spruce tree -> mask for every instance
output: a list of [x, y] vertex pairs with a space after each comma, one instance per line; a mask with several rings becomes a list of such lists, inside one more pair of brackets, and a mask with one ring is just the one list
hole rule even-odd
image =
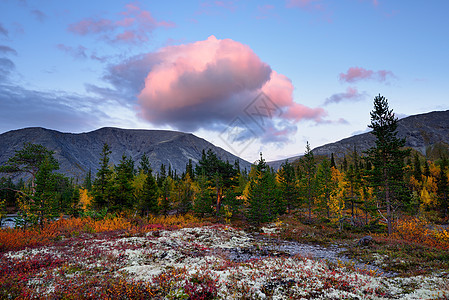
[[92, 189], [92, 173], [90, 168], [88, 173], [87, 173], [83, 183], [83, 186], [86, 190], [91, 191]]
[[298, 196], [297, 182], [296, 180], [295, 171], [293, 165], [287, 161], [282, 164], [278, 172], [278, 177], [280, 186], [280, 190], [281, 198], [284, 200], [287, 211], [287, 213], [290, 213], [291, 209], [297, 206]]
[[214, 198], [212, 194], [210, 184], [207, 179], [206, 175], [204, 173], [196, 176], [197, 190], [195, 194], [193, 206], [193, 210], [196, 215], [203, 217], [207, 215], [211, 215], [214, 211], [213, 208], [214, 202]]
[[305, 196], [307, 200], [308, 211], [308, 215], [309, 221], [311, 221], [312, 207], [314, 201], [316, 189], [315, 182], [316, 168], [316, 164], [315, 159], [310, 147], [310, 145], [307, 141], [306, 147], [306, 151], [302, 161], [304, 173], [304, 177], [303, 177], [305, 189]]
[[282, 204], [279, 200], [279, 195], [276, 183], [276, 179], [274, 174], [268, 166], [263, 158], [261, 152], [261, 157], [256, 167], [256, 177], [251, 178], [248, 197], [248, 201], [249, 207], [247, 213], [247, 218], [252, 224], [257, 225], [274, 220], [283, 210]]
[[134, 204], [134, 191], [132, 183], [134, 176], [134, 162], [131, 157], [127, 157], [124, 153], [119, 163], [115, 168], [115, 175], [112, 182], [112, 192], [110, 196], [112, 204], [110, 208], [114, 211], [120, 211], [124, 209], [131, 209]]
[[143, 191], [142, 196], [139, 202], [141, 214], [148, 216], [150, 213], [154, 215], [159, 214], [158, 197], [159, 197], [158, 188], [155, 180], [152, 174], [152, 169], [147, 167], [146, 178], [143, 187]]
[[157, 183], [159, 188], [162, 188], [164, 182], [167, 176], [166, 171], [165, 165], [163, 164], [161, 164], [159, 173], [158, 174], [157, 179]]
[[30, 212], [35, 218], [33, 221], [38, 223], [43, 228], [44, 221], [55, 218], [59, 212], [56, 187], [56, 178], [53, 172], [56, 169], [54, 164], [49, 159], [45, 159], [40, 165], [39, 170], [36, 175], [36, 187], [34, 195], [31, 197], [30, 206]]
[[392, 109], [389, 109], [388, 100], [380, 94], [374, 98], [374, 108], [371, 114], [371, 124], [368, 126], [373, 130], [372, 133], [376, 138], [375, 145], [366, 151], [369, 160], [373, 166], [369, 173], [371, 185], [376, 189], [378, 201], [380, 200], [386, 212], [386, 217], [388, 228], [388, 235], [392, 234], [393, 230], [392, 226], [393, 222], [394, 211], [399, 207], [407, 203], [409, 199], [409, 192], [406, 188], [403, 178], [404, 172], [404, 159], [408, 156], [410, 151], [401, 149], [405, 144], [405, 138], [401, 139], [397, 137], [398, 120], [395, 116]]
[[103, 146], [100, 159], [100, 167], [97, 172], [93, 187], [93, 201], [97, 209], [109, 208], [110, 204], [110, 191], [112, 172], [109, 166], [109, 156], [111, 153], [109, 146], [105, 143]]
[[330, 168], [332, 168], [332, 167], [336, 168], [336, 165], [334, 157], [334, 153], [331, 153]]
[[415, 153], [414, 157], [414, 161], [413, 166], [414, 164], [413, 174], [414, 178], [418, 181], [422, 181], [422, 177], [421, 179], [422, 174], [421, 165], [419, 157], [417, 153]]
[[151, 166], [150, 163], [148, 156], [144, 153], [141, 158], [139, 167], [139, 171], [141, 171], [147, 174], [151, 172], [152, 172]]

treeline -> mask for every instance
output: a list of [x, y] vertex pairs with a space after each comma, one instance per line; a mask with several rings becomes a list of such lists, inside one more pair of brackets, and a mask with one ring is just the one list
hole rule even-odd
[[374, 109], [371, 113], [371, 127], [376, 138], [376, 145], [360, 154], [356, 147], [342, 158], [315, 156], [307, 142], [304, 157], [294, 162], [285, 161], [277, 172], [268, 166], [262, 156], [249, 170], [241, 170], [238, 162], [223, 161], [211, 150], [203, 151], [201, 160], [195, 164], [190, 160], [183, 173], [179, 174], [169, 166], [161, 165], [160, 170], [153, 170], [146, 153], [140, 158], [138, 164], [125, 154], [117, 165], [111, 165], [109, 158], [111, 152], [108, 145], [104, 145], [96, 174], [88, 173], [83, 183], [79, 184], [56, 172], [58, 165], [51, 152], [41, 145], [27, 144], [1, 167], [0, 171], [11, 174], [26, 173], [32, 178], [27, 182], [20, 181], [15, 185], [9, 176], [0, 179], [0, 198], [4, 207], [14, 207], [20, 214], [23, 224], [41, 224], [62, 214], [77, 216], [87, 215], [98, 217], [111, 213], [124, 213], [143, 216], [193, 213], [201, 217], [211, 217], [223, 222], [229, 222], [233, 219], [242, 219], [254, 225], [272, 221], [286, 213], [296, 212], [305, 221], [320, 220], [333, 223], [340, 228], [347, 226], [357, 227], [374, 226], [380, 220], [384, 219], [391, 234], [393, 220], [403, 214], [415, 215], [422, 214], [441, 220], [448, 217], [449, 169], [448, 149], [442, 149], [436, 161], [430, 161], [418, 153], [404, 148], [405, 141], [396, 137], [397, 121], [385, 98], [380, 95], [374, 99]]

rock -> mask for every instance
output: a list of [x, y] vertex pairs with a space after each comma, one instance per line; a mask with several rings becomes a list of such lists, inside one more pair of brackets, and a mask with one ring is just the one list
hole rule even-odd
[[358, 245], [361, 246], [368, 246], [371, 242], [372, 244], [373, 238], [370, 236], [366, 236], [362, 238], [358, 241]]

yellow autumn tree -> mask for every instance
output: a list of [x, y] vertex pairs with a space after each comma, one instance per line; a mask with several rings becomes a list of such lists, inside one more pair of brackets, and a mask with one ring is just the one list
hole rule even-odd
[[344, 181], [343, 176], [337, 168], [331, 167], [332, 173], [332, 185], [334, 188], [329, 198], [329, 204], [328, 202], [331, 217], [331, 221], [336, 224], [338, 223], [341, 229], [342, 222], [341, 221], [343, 217], [344, 213], [345, 203], [344, 198], [345, 200], [345, 187], [347, 183]]
[[[431, 208], [435, 207], [436, 204], [437, 206], [438, 199], [437, 194], [438, 188], [437, 183], [435, 177], [431, 176], [427, 176], [424, 180], [420, 195], [422, 204], [425, 208]], [[431, 175], [432, 173], [432, 168], [431, 170]]]
[[89, 208], [92, 203], [93, 197], [90, 195], [89, 194], [88, 190], [84, 188], [80, 188], [79, 190], [80, 198], [79, 202], [80, 208], [84, 211], [85, 211]]

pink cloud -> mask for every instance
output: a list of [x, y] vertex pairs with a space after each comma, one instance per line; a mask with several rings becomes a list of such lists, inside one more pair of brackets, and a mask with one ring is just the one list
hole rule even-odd
[[381, 82], [387, 81], [388, 77], [395, 77], [392, 71], [385, 70], [381, 70], [377, 71], [369, 70], [359, 67], [350, 67], [346, 73], [339, 73], [339, 80], [344, 82], [353, 83], [362, 80], [373, 80]]
[[147, 41], [151, 32], [157, 28], [161, 27], [166, 28], [170, 28], [175, 26], [174, 22], [166, 21], [157, 21], [150, 12], [142, 9], [137, 4], [127, 4], [124, 11], [123, 11], [118, 14], [121, 18], [117, 20], [102, 18], [87, 18], [68, 26], [68, 31], [80, 35], [97, 34], [102, 38], [111, 42], [122, 42], [133, 43]]
[[[215, 128], [221, 129], [237, 117], [245, 118], [245, 109], [262, 92], [266, 94], [273, 105], [279, 109], [280, 115], [279, 120], [267, 120], [269, 124], [264, 129], [267, 136], [263, 138], [270, 141], [270, 137], [294, 132], [291, 125], [281, 128], [277, 127], [278, 121], [288, 121], [296, 123], [302, 120], [312, 120], [320, 122], [326, 114], [325, 110], [321, 108], [310, 108], [293, 101], [293, 86], [291, 80], [271, 69], [269, 65], [262, 61], [248, 46], [230, 39], [218, 39], [211, 35], [207, 40], [181, 45], [164, 47], [155, 53], [139, 58], [140, 62], [130, 61], [116, 67], [124, 72], [131, 66], [135, 67], [146, 63], [150, 69], [146, 76], [144, 86], [137, 95], [140, 116], [153, 124], [162, 125], [169, 125], [179, 129], [193, 131], [200, 128], [211, 129]], [[119, 73], [117, 68], [114, 72]]]
[[324, 106], [333, 103], [339, 103], [343, 101], [349, 101], [353, 102], [360, 101], [364, 99], [366, 95], [366, 93], [359, 93], [357, 89], [356, 88], [348, 87], [346, 91], [347, 92], [339, 93], [335, 94], [325, 100]]

